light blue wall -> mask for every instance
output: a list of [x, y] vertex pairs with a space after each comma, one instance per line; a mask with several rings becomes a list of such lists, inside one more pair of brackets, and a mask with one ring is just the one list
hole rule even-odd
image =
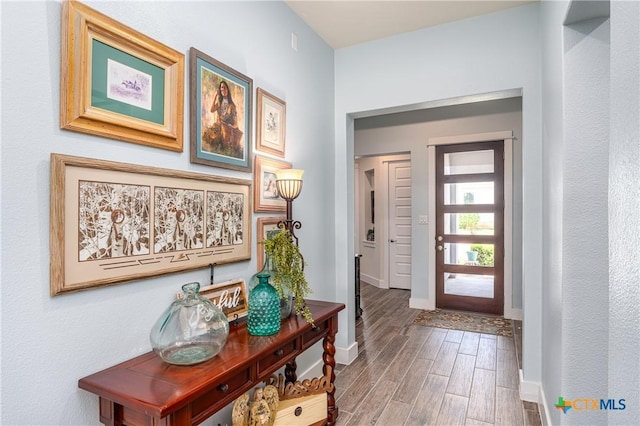
[[[526, 370], [533, 380], [540, 381], [540, 329], [539, 324], [541, 277], [541, 240], [542, 218], [541, 202], [542, 162], [540, 102], [540, 38], [538, 5], [529, 5], [380, 40], [336, 51], [336, 101], [335, 138], [336, 184], [335, 212], [342, 217], [347, 211], [347, 219], [336, 223], [336, 252], [337, 282], [348, 281], [354, 270], [348, 259], [353, 258], [353, 162], [354, 150], [353, 117], [364, 117], [421, 108], [421, 104], [442, 100], [514, 89], [522, 89], [523, 99], [523, 231], [523, 282], [524, 318], [533, 325], [524, 338]], [[427, 282], [427, 262], [413, 263], [412, 280]], [[427, 259], [427, 249], [425, 244], [413, 248], [412, 259]], [[421, 289], [412, 289], [412, 297], [424, 299], [429, 298], [426, 285]], [[355, 333], [350, 325], [349, 334], [339, 334], [336, 341], [340, 347]], [[352, 283], [350, 288], [337, 288], [337, 298], [348, 298], [352, 292]], [[349, 309], [342, 317], [353, 318], [353, 309]], [[426, 188], [414, 188], [412, 194], [417, 190], [426, 192]]]
[[[579, 397], [587, 388], [592, 395], [607, 395], [607, 369], [602, 367], [608, 364], [608, 291], [608, 206], [609, 94], [609, 24], [608, 18], [596, 18], [566, 26], [564, 34], [564, 122], [563, 181], [562, 314], [563, 343], [561, 360], [562, 396]], [[606, 412], [593, 411], [562, 419], [568, 424], [601, 424], [606, 421]], [[580, 365], [580, 374], [576, 374], [574, 367]]]
[[[2, 59], [2, 124], [1, 128], [2, 190], [2, 309], [2, 365], [1, 424], [75, 424], [98, 424], [98, 398], [77, 388], [77, 379], [150, 350], [148, 335], [151, 326], [185, 281], [209, 282], [209, 270], [202, 269], [54, 297], [49, 297], [49, 156], [52, 152], [174, 169], [250, 179], [252, 174], [191, 164], [189, 160], [188, 59], [185, 78], [185, 152], [178, 153], [66, 131], [59, 130], [60, 3], [55, 1], [1, 2]], [[333, 242], [331, 230], [334, 226], [333, 187], [334, 52], [282, 2], [230, 2], [176, 1], [104, 2], [86, 1], [89, 6], [185, 54], [193, 46], [253, 79], [254, 84], [287, 101], [286, 160], [305, 170], [304, 189], [294, 204], [294, 216], [304, 224], [298, 235], [308, 266], [308, 277], [318, 299], [335, 300]], [[254, 238], [253, 260], [217, 267], [216, 282], [232, 278], [248, 278], [257, 271]], [[298, 52], [290, 48], [291, 31], [298, 35]], [[312, 359], [298, 361], [299, 371], [307, 369]], [[229, 423], [229, 418], [212, 419], [209, 424]], [[274, 214], [255, 214], [252, 220], [254, 236], [256, 217]]]
[[[563, 23], [567, 8], [568, 2], [544, 1], [541, 6], [542, 38], [543, 117], [544, 181], [544, 202], [543, 295], [541, 322], [542, 326], [542, 378], [547, 407], [551, 409], [561, 392], [561, 379], [562, 363], [558, 361], [562, 355], [562, 327], [558, 327], [562, 319], [562, 260], [563, 198], [563, 170], [562, 166], [564, 146], [563, 123], [563, 41]], [[558, 409], [552, 409], [548, 411], [552, 424], [559, 424], [562, 414]]]
[[640, 259], [637, 255], [637, 248], [640, 244], [640, 190], [640, 84], [640, 2], [615, 2], [611, 3], [611, 52], [610, 73], [611, 89], [609, 173], [609, 258], [610, 262], [609, 293], [609, 336], [608, 395], [612, 398], [627, 398], [629, 408], [623, 412], [609, 412], [608, 424], [640, 424], [640, 410], [631, 408], [640, 406], [640, 302], [640, 287], [637, 282], [640, 275]]
[[[544, 208], [544, 281], [542, 315], [543, 342], [542, 387], [549, 422], [556, 424], [638, 424], [640, 414], [636, 408], [640, 402], [640, 368], [639, 345], [640, 303], [638, 285], [640, 262], [635, 254], [638, 243], [640, 196], [638, 185], [640, 166], [640, 149], [638, 144], [640, 49], [640, 8], [637, 2], [623, 1], [601, 2], [549, 2], [542, 3], [543, 50]], [[579, 398], [614, 399], [618, 409], [622, 398], [627, 402], [625, 410], [578, 410], [579, 406], [565, 414], [553, 407], [560, 395], [567, 401]]]

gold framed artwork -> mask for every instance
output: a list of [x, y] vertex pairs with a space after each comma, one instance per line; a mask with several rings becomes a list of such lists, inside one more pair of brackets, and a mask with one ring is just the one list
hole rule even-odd
[[251, 259], [251, 181], [231, 178], [71, 156], [52, 153], [51, 157], [50, 246], [51, 259], [50, 290], [52, 295], [134, 280], [169, 273]]
[[257, 219], [257, 270], [259, 271], [263, 268], [266, 256], [264, 246], [260, 243], [281, 231], [277, 224], [285, 220], [285, 217], [262, 217]]
[[184, 76], [184, 54], [146, 36], [77, 1], [65, 0], [62, 4], [61, 67], [60, 128], [179, 152], [183, 152]]
[[254, 212], [282, 212], [286, 211], [286, 203], [284, 199], [279, 196], [276, 186], [276, 177], [275, 172], [280, 169], [286, 169], [292, 167], [291, 163], [286, 162], [256, 155], [254, 159]]
[[284, 158], [285, 154], [286, 118], [286, 106], [285, 102], [261, 88], [257, 88], [257, 94], [256, 149], [279, 157]]

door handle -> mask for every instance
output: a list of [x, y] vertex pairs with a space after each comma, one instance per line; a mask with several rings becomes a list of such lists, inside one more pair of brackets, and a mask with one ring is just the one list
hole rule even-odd
[[397, 241], [394, 239], [390, 239], [389, 242], [394, 243]]
[[437, 245], [436, 248], [438, 251], [443, 251], [443, 249], [444, 249], [442, 245]]

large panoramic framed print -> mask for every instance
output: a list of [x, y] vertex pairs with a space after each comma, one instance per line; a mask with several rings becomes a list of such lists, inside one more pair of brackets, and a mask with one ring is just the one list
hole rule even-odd
[[53, 153], [51, 157], [50, 247], [51, 257], [51, 295], [139, 279], [169, 273], [251, 259], [251, 181], [225, 177], [63, 155]]

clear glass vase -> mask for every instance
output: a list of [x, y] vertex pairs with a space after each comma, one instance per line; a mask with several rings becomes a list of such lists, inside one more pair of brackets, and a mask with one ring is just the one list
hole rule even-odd
[[[263, 274], [269, 275], [268, 282], [275, 288], [277, 288], [273, 281], [274, 271], [272, 259], [269, 254], [265, 253], [265, 261], [262, 269], [251, 277], [248, 284], [249, 295], [259, 282], [258, 275]], [[284, 297], [280, 297], [280, 316], [281, 320], [288, 318], [291, 315], [293, 303], [293, 297], [291, 292], [287, 287], [283, 287]]]
[[182, 285], [184, 297], [173, 302], [162, 314], [151, 329], [150, 340], [153, 351], [167, 363], [179, 365], [190, 365], [202, 362], [212, 358], [218, 354], [226, 342], [229, 334], [229, 325], [226, 315], [215, 305], [209, 300], [199, 295], [200, 284], [196, 282]]
[[259, 336], [266, 336], [278, 333], [280, 330], [280, 298], [275, 288], [268, 282], [269, 274], [258, 274], [259, 284], [250, 292], [248, 302], [248, 314], [247, 327], [249, 334]]

